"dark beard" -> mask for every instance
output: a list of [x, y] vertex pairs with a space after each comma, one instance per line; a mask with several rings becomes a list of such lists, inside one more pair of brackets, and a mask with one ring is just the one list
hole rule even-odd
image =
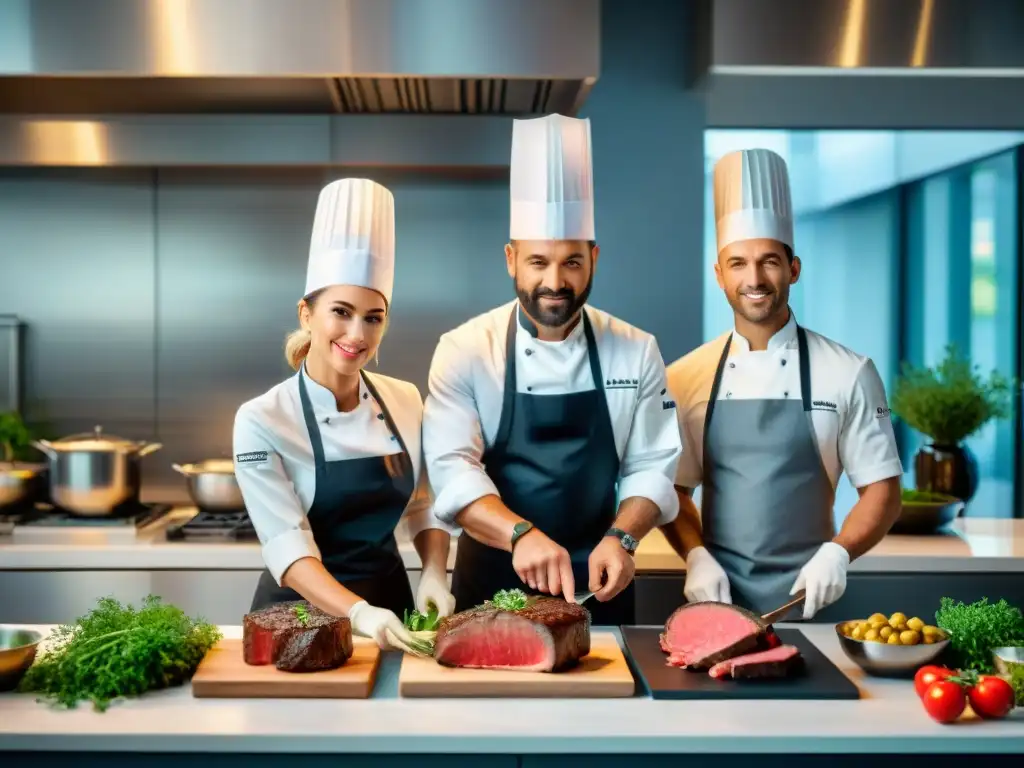
[[[553, 291], [539, 286], [532, 292], [528, 292], [519, 285], [517, 280], [515, 285], [516, 293], [520, 303], [529, 316], [542, 325], [549, 328], [559, 328], [566, 325], [586, 303], [591, 291], [593, 277], [591, 276], [584, 290], [578, 297], [571, 288], [565, 288], [558, 291]], [[545, 309], [540, 302], [541, 297], [558, 297], [568, 299], [561, 307], [554, 309]]]

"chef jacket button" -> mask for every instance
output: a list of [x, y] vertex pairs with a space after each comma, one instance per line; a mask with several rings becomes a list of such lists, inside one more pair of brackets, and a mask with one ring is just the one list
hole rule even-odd
[[383, 413], [379, 414], [378, 413], [377, 417], [379, 420], [383, 420], [384, 418], [384, 417]]
[[532, 391], [532, 386], [527, 386], [527, 392]]
[[364, 393], [363, 395], [363, 399], [365, 400], [368, 399], [369, 395], [368, 393]]
[[784, 397], [788, 398], [789, 394], [787, 390], [785, 393], [784, 391]]
[[787, 364], [787, 361], [784, 357], [781, 361], [781, 365], [784, 366]]
[[533, 354], [533, 353], [532, 349], [527, 348], [525, 351], [525, 355], [529, 356]]
[[731, 362], [729, 364], [729, 368], [735, 368], [735, 363]]
[[727, 398], [731, 398], [732, 394], [731, 392], [727, 392], [726, 395]]

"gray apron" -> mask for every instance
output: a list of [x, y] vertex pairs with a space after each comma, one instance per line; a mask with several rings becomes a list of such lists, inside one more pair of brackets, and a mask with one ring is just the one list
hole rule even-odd
[[729, 576], [733, 602], [762, 615], [788, 602], [791, 589], [801, 569], [822, 544], [833, 539], [833, 487], [820, 458], [811, 419], [812, 407], [809, 359], [805, 331], [797, 327], [801, 396], [758, 400], [717, 398], [732, 339], [730, 334], [718, 364], [706, 413], [703, 440], [702, 521], [705, 545]]
[[[307, 518], [325, 568], [338, 582], [373, 605], [391, 610], [399, 616], [413, 608], [413, 592], [393, 533], [414, 491], [413, 469], [406, 446], [387, 409], [369, 378], [361, 374], [369, 392], [382, 410], [378, 417], [384, 421], [402, 449], [400, 461], [402, 472], [393, 478], [389, 475], [383, 455], [326, 462], [321, 436], [302, 374], [298, 382], [302, 410], [315, 461], [315, 494]], [[301, 599], [300, 595], [289, 588], [278, 586], [270, 572], [264, 568], [251, 603], [250, 612], [276, 603]]]
[[[485, 451], [482, 460], [505, 505], [569, 551], [577, 592], [586, 590], [589, 579], [589, 555], [614, 523], [617, 510], [617, 484], [620, 467], [594, 334], [585, 309], [582, 319], [594, 389], [559, 395], [537, 395], [517, 392], [515, 350], [517, 308], [512, 311], [506, 334], [506, 369], [502, 409], [495, 444]], [[497, 590], [518, 588], [529, 594], [537, 594], [521, 581], [512, 566], [512, 555], [504, 550], [490, 547], [465, 534], [459, 538], [451, 588], [460, 612], [492, 598]], [[635, 615], [635, 586], [633, 582], [608, 602], [590, 601], [586, 605], [594, 625], [634, 624]]]

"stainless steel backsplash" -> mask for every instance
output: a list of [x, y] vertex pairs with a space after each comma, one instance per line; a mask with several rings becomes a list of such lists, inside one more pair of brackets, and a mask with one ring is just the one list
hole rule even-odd
[[[0, 173], [0, 314], [17, 314], [25, 323], [23, 411], [27, 422], [47, 436], [60, 437], [101, 425], [110, 434], [162, 442], [164, 448], [144, 460], [144, 499], [187, 500], [184, 484], [170, 464], [230, 456], [233, 417], [238, 405], [291, 374], [283, 358], [283, 339], [296, 325], [296, 304], [304, 285], [308, 238], [319, 188], [342, 173], [319, 169], [257, 170], [96, 170], [2, 169]], [[513, 296], [501, 249], [507, 236], [507, 179], [490, 177], [443, 178], [365, 172], [395, 192], [398, 248], [393, 321], [381, 348], [379, 371], [415, 382], [425, 394], [428, 367], [439, 335], [475, 314]], [[6, 380], [6, 357], [0, 360], [0, 379]]]

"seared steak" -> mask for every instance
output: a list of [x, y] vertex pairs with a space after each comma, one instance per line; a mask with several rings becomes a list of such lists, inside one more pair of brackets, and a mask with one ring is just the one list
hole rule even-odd
[[736, 657], [715, 664], [709, 671], [710, 677], [719, 678], [730, 676], [734, 679], [775, 678], [788, 676], [802, 660], [799, 650], [795, 646], [781, 645], [770, 649]]
[[332, 669], [342, 666], [353, 654], [351, 625], [348, 618], [331, 616], [305, 601], [292, 601], [278, 604], [247, 614], [243, 620], [243, 658], [246, 663], [252, 665], [274, 664], [280, 670], [294, 672], [308, 672]]
[[759, 616], [737, 606], [711, 601], [687, 604], [679, 608], [670, 616], [660, 637], [662, 650], [669, 654], [668, 664], [689, 669], [701, 670], [708, 669], [719, 662], [747, 653], [758, 650], [769, 629]]
[[526, 607], [515, 611], [507, 611], [488, 604], [464, 611], [441, 620], [436, 637], [434, 657], [443, 666], [546, 672], [558, 672], [573, 666], [590, 652], [590, 614], [584, 607], [553, 597], [541, 596], [532, 599]]

